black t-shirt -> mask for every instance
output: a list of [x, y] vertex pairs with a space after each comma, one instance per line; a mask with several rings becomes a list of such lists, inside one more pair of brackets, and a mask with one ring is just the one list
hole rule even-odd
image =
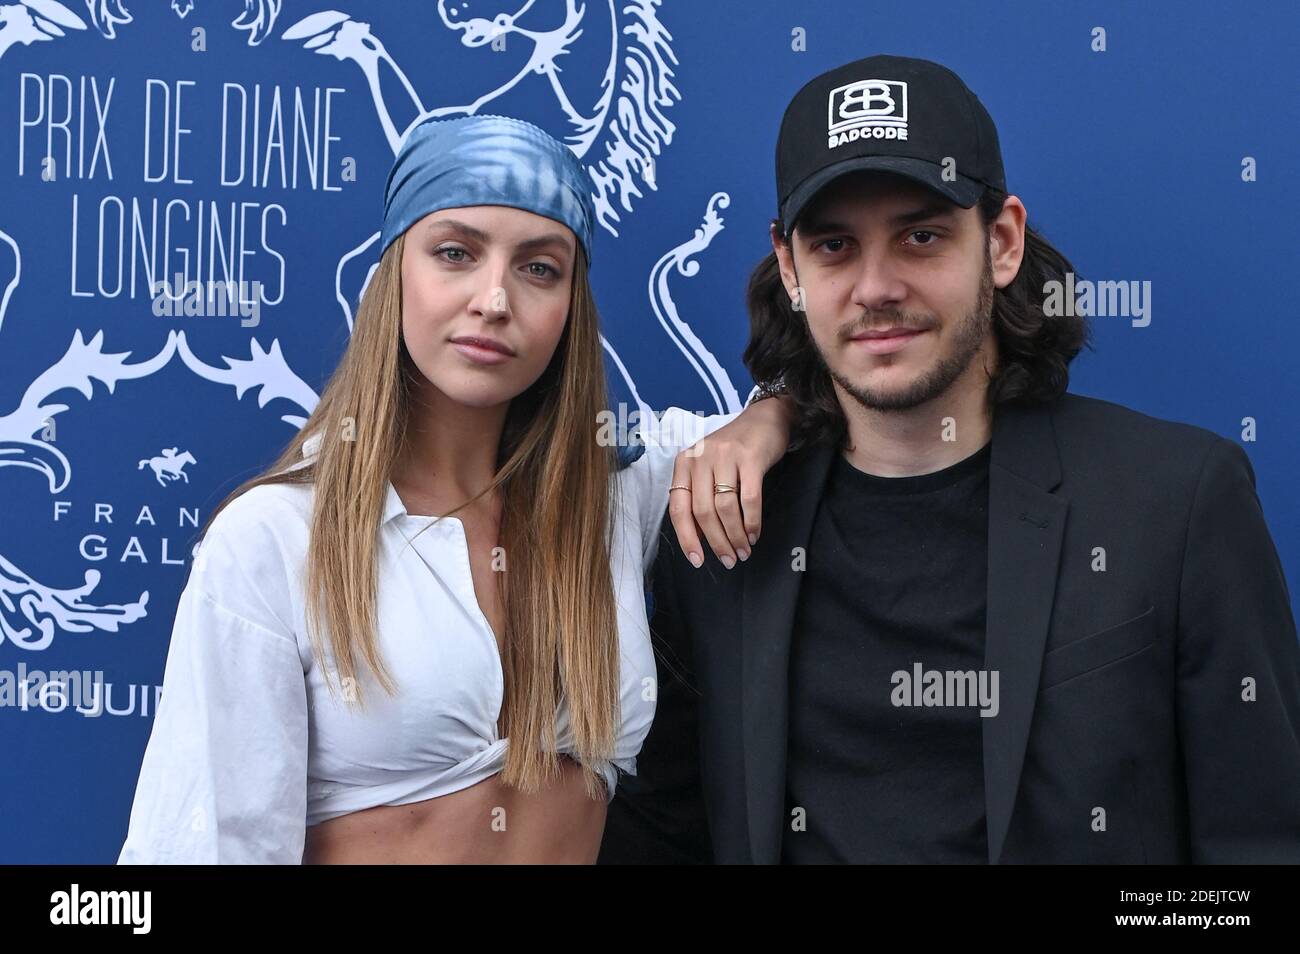
[[[864, 474], [836, 453], [812, 529], [790, 650], [786, 818], [782, 857], [784, 863], [987, 862], [981, 706], [972, 698], [964, 705], [896, 705], [900, 700], [918, 701], [894, 674], [922, 671], [961, 672], [983, 670], [987, 569], [988, 467], [992, 444], [942, 471], [914, 477], [890, 478]], [[802, 808], [806, 830], [795, 830], [795, 808]]]

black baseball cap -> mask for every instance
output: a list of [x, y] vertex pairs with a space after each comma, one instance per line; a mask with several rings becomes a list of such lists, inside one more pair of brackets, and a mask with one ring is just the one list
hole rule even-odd
[[924, 59], [879, 55], [852, 62], [814, 78], [797, 92], [784, 112], [776, 147], [777, 211], [788, 236], [800, 214], [820, 189], [843, 174], [865, 169], [900, 174], [934, 190], [966, 209], [973, 206], [987, 187], [1006, 193], [1005, 177], [996, 127], [986, 109], [958, 76], [948, 68]]

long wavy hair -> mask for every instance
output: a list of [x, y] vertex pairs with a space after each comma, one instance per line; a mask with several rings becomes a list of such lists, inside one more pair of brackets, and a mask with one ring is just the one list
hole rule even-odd
[[[503, 504], [498, 540], [507, 555], [507, 570], [499, 577], [505, 618], [503, 732], [510, 740], [502, 780], [530, 792], [560, 776], [559, 756], [554, 752], [557, 708], [562, 695], [567, 701], [578, 760], [583, 764], [588, 794], [597, 797], [599, 781], [588, 762], [612, 758], [619, 719], [619, 662], [616, 606], [610, 568], [611, 513], [615, 505], [617, 452], [598, 443], [595, 423], [608, 402], [598, 315], [589, 282], [585, 252], [575, 258], [569, 316], [552, 360], [536, 382], [510, 402], [492, 481], [478, 497], [500, 488]], [[375, 631], [379, 531], [393, 465], [406, 445], [414, 382], [421, 378], [402, 337], [401, 236], [387, 248], [359, 304], [350, 341], [314, 412], [268, 470], [231, 491], [209, 518], [203, 531], [231, 500], [262, 484], [315, 485], [305, 585], [309, 634], [316, 659], [324, 664], [326, 633], [339, 684], [326, 684], [349, 704], [366, 707], [357, 670], [359, 659], [391, 697], [398, 689], [379, 652]], [[309, 464], [303, 467], [303, 445], [318, 434], [322, 438]], [[432, 631], [441, 621], [426, 620]]]
[[[1081, 315], [1049, 316], [1044, 313], [1045, 282], [1065, 282], [1066, 273], [1075, 271], [1071, 263], [1037, 231], [1026, 224], [1024, 257], [1017, 275], [1006, 288], [994, 288], [992, 322], [999, 353], [998, 365], [987, 387], [992, 403], [1038, 404], [1053, 401], [1067, 390], [1071, 360], [1090, 342], [1090, 326]], [[782, 282], [776, 252], [769, 253], [753, 270], [746, 289], [751, 333], [743, 358], [754, 380], [761, 385], [781, 382], [791, 395], [797, 416], [792, 424], [792, 449], [810, 443], [827, 442], [839, 447], [847, 437], [847, 424], [829, 373], [808, 329], [806, 312], [796, 311]], [[977, 208], [987, 237], [1007, 197], [1005, 192], [985, 189]], [[780, 236], [785, 234], [781, 220], [771, 221]]]

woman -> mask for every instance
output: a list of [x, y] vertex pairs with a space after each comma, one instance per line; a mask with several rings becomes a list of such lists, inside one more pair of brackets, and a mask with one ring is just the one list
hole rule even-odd
[[[672, 484], [690, 496], [714, 550], [745, 556], [746, 531], [756, 516], [739, 514], [737, 484], [754, 488], [786, 448], [787, 416], [779, 400], [761, 401], [737, 415], [697, 418], [673, 407], [643, 455], [625, 467], [597, 426], [607, 402], [598, 320], [587, 278], [594, 218], [587, 176], [569, 149], [528, 123], [499, 116], [422, 122], [405, 139], [386, 184], [380, 263], [363, 296], [348, 349], [313, 414], [267, 474], [237, 489], [212, 516], [180, 601], [157, 712], [119, 862], [594, 862], [618, 771], [631, 772], [654, 713], [654, 668], [642, 589]], [[690, 439], [726, 425], [729, 439], [689, 462], [673, 460]], [[716, 513], [700, 489], [715, 481]]]

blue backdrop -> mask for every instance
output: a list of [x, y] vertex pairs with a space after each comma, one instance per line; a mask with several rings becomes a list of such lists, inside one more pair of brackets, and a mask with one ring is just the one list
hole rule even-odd
[[[1300, 577], [1300, 533], [1291, 481], [1297, 471], [1294, 276], [1300, 237], [1300, 122], [1293, 46], [1300, 18], [1293, 4], [1042, 2], [891, 4], [624, 0], [459, 2], [334, 0], [29, 0], [0, 7], [0, 776], [0, 862], [111, 862], [117, 857], [158, 694], [174, 610], [198, 527], [229, 489], [266, 466], [310, 412], [349, 335], [352, 307], [374, 264], [385, 178], [401, 132], [420, 115], [494, 111], [532, 120], [569, 141], [590, 171], [601, 219], [592, 275], [604, 322], [614, 400], [645, 408], [735, 409], [752, 385], [739, 358], [747, 337], [744, 279], [768, 247], [766, 224], [775, 211], [772, 161], [777, 125], [791, 95], [817, 72], [880, 51], [931, 58], [957, 70], [998, 122], [1009, 184], [1037, 226], [1090, 279], [1150, 283], [1150, 323], [1095, 317], [1096, 350], [1075, 362], [1072, 390], [1211, 429], [1245, 446], [1289, 580]], [[257, 313], [218, 317], [155, 315], [151, 286], [180, 272], [187, 279], [260, 282]]]

